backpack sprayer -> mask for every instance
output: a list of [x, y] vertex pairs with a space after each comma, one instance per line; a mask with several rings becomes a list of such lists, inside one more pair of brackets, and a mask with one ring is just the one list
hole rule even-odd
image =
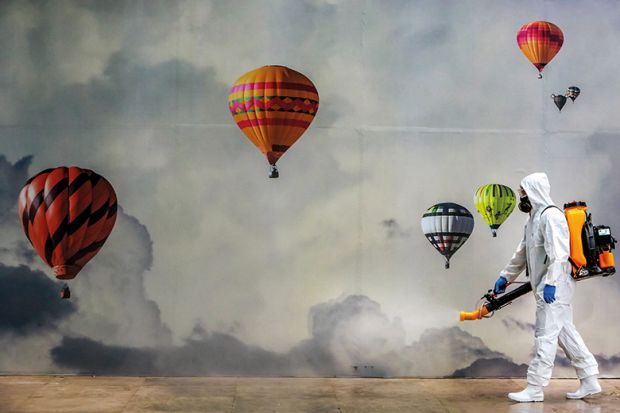
[[[577, 202], [573, 201], [564, 205], [564, 212], [568, 224], [570, 236], [570, 254], [569, 261], [572, 267], [571, 275], [577, 281], [599, 276], [606, 277], [615, 274], [614, 257], [612, 251], [615, 247], [616, 239], [612, 236], [610, 227], [604, 225], [594, 226], [591, 218], [591, 214], [587, 212], [587, 206], [585, 202]], [[519, 297], [531, 291], [532, 287], [530, 282], [526, 282], [517, 288], [500, 296], [495, 295], [492, 289], [481, 297], [481, 303], [475, 311], [470, 312], [460, 311], [460, 321], [485, 318], [494, 312], [510, 304]], [[542, 213], [548, 209], [557, 207], [549, 205]]]

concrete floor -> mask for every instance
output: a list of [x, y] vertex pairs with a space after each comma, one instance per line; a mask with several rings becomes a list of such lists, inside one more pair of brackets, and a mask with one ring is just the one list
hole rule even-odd
[[44, 376], [0, 376], [0, 413], [23, 412], [62, 413], [77, 412], [125, 413], [136, 412], [228, 412], [262, 413], [267, 412], [358, 413], [443, 412], [451, 413], [462, 412], [489, 413], [501, 412], [520, 413], [567, 412], [594, 413], [620, 412], [620, 380], [602, 380], [604, 395], [584, 401], [568, 401], [563, 394], [577, 386], [577, 380], [554, 380], [547, 389], [545, 403], [514, 404], [506, 398], [506, 392], [520, 390], [525, 384], [524, 380], [502, 379], [395, 379], [337, 378], [333, 379], [279, 378], [171, 378]]

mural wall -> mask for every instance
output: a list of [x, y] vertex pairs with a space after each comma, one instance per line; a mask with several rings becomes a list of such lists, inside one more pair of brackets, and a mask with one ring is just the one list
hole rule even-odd
[[[608, 1], [287, 1], [32, 1], [5, 1], [0, 4], [0, 336], [0, 372], [182, 375], [411, 376], [523, 375], [533, 350], [534, 297], [527, 296], [487, 320], [459, 324], [457, 311], [473, 309], [479, 297], [490, 288], [520, 240], [526, 216], [515, 209], [494, 239], [473, 205], [474, 191], [482, 184], [498, 182], [516, 189], [525, 174], [547, 171], [557, 205], [575, 199], [587, 201], [595, 220], [620, 232], [616, 157], [620, 156], [619, 76], [620, 9]], [[71, 283], [72, 299], [58, 298], [61, 285], [25, 239], [17, 214], [17, 196], [28, 178], [39, 171], [64, 164], [96, 170], [113, 184], [120, 204], [115, 228], [101, 251]], [[229, 88], [243, 73], [266, 64], [287, 65], [311, 78], [321, 96], [320, 110], [306, 133], [279, 161], [280, 179], [268, 179], [268, 163], [236, 126], [226, 106]], [[620, 375], [620, 311], [620, 277], [580, 282], [575, 299], [575, 322], [607, 376]], [[472, 236], [453, 258], [449, 270], [421, 232], [420, 217], [429, 206], [442, 201], [458, 202], [474, 213], [475, 227]], [[538, 81], [537, 72], [517, 47], [515, 36], [523, 22], [548, 19], [563, 29], [565, 45]], [[579, 99], [558, 111], [549, 95], [561, 93], [572, 83], [582, 88]], [[574, 375], [560, 350], [556, 376]]]

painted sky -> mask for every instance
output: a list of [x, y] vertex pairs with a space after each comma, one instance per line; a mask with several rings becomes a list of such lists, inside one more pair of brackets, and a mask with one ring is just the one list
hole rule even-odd
[[[596, 221], [620, 229], [616, 159], [620, 152], [619, 75], [620, 10], [614, 1], [537, 1], [167, 1], [137, 1], [5, 1], [0, 4], [0, 155], [0, 285], [39, 303], [55, 291], [49, 271], [30, 250], [16, 219], [16, 194], [30, 174], [58, 165], [76, 165], [96, 170], [114, 184], [121, 208], [115, 229], [104, 248], [73, 283], [74, 300], [69, 304], [23, 305], [25, 315], [0, 323], [0, 342], [11, 350], [0, 356], [0, 371], [94, 371], [110, 373], [206, 374], [231, 372], [253, 374], [346, 374], [354, 363], [376, 362], [383, 373], [393, 375], [449, 375], [481, 358], [505, 357], [518, 366], [530, 359], [534, 302], [530, 296], [486, 321], [457, 325], [458, 310], [471, 308], [492, 284], [519, 241], [525, 217], [516, 210], [494, 240], [477, 213], [475, 232], [444, 271], [442, 259], [421, 234], [419, 220], [424, 210], [436, 202], [454, 201], [474, 211], [473, 194], [478, 185], [495, 182], [516, 188], [524, 175], [538, 170], [549, 173], [554, 201], [587, 200]], [[269, 181], [267, 163], [237, 128], [227, 110], [227, 89], [243, 73], [266, 64], [284, 64], [305, 74], [314, 82], [322, 99], [318, 115], [305, 135], [279, 162], [281, 178]], [[575, 303], [575, 322], [593, 351], [609, 364], [608, 372], [618, 372], [620, 316], [614, 305], [620, 298], [620, 281], [615, 278], [580, 283]], [[550, 20], [563, 29], [564, 46], [538, 81], [535, 69], [518, 50], [515, 37], [520, 25], [531, 20]], [[548, 96], [574, 84], [582, 89], [581, 97], [559, 113]], [[99, 355], [103, 347], [114, 356], [111, 370], [73, 356], [77, 347]], [[212, 364], [224, 348], [232, 348], [231, 358], [246, 362]], [[202, 363], [178, 362], [183, 354], [195, 354]]]

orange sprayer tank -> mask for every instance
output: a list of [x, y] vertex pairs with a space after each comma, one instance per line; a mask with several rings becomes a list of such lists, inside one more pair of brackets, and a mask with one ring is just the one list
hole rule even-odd
[[584, 266], [587, 264], [587, 260], [584, 254], [584, 249], [582, 235], [583, 227], [585, 223], [587, 214], [587, 205], [583, 202], [575, 202], [566, 205], [564, 210], [569, 229], [570, 237], [570, 251], [571, 257], [575, 265], [579, 268]]
[[612, 251], [615, 247], [616, 240], [612, 236], [610, 227], [603, 225], [593, 226], [591, 215], [588, 211], [586, 203], [573, 201], [564, 205], [564, 210], [569, 229], [570, 237], [570, 259], [572, 266], [572, 276], [576, 279], [588, 278], [594, 276], [608, 276], [615, 273], [615, 268], [614, 257]]

